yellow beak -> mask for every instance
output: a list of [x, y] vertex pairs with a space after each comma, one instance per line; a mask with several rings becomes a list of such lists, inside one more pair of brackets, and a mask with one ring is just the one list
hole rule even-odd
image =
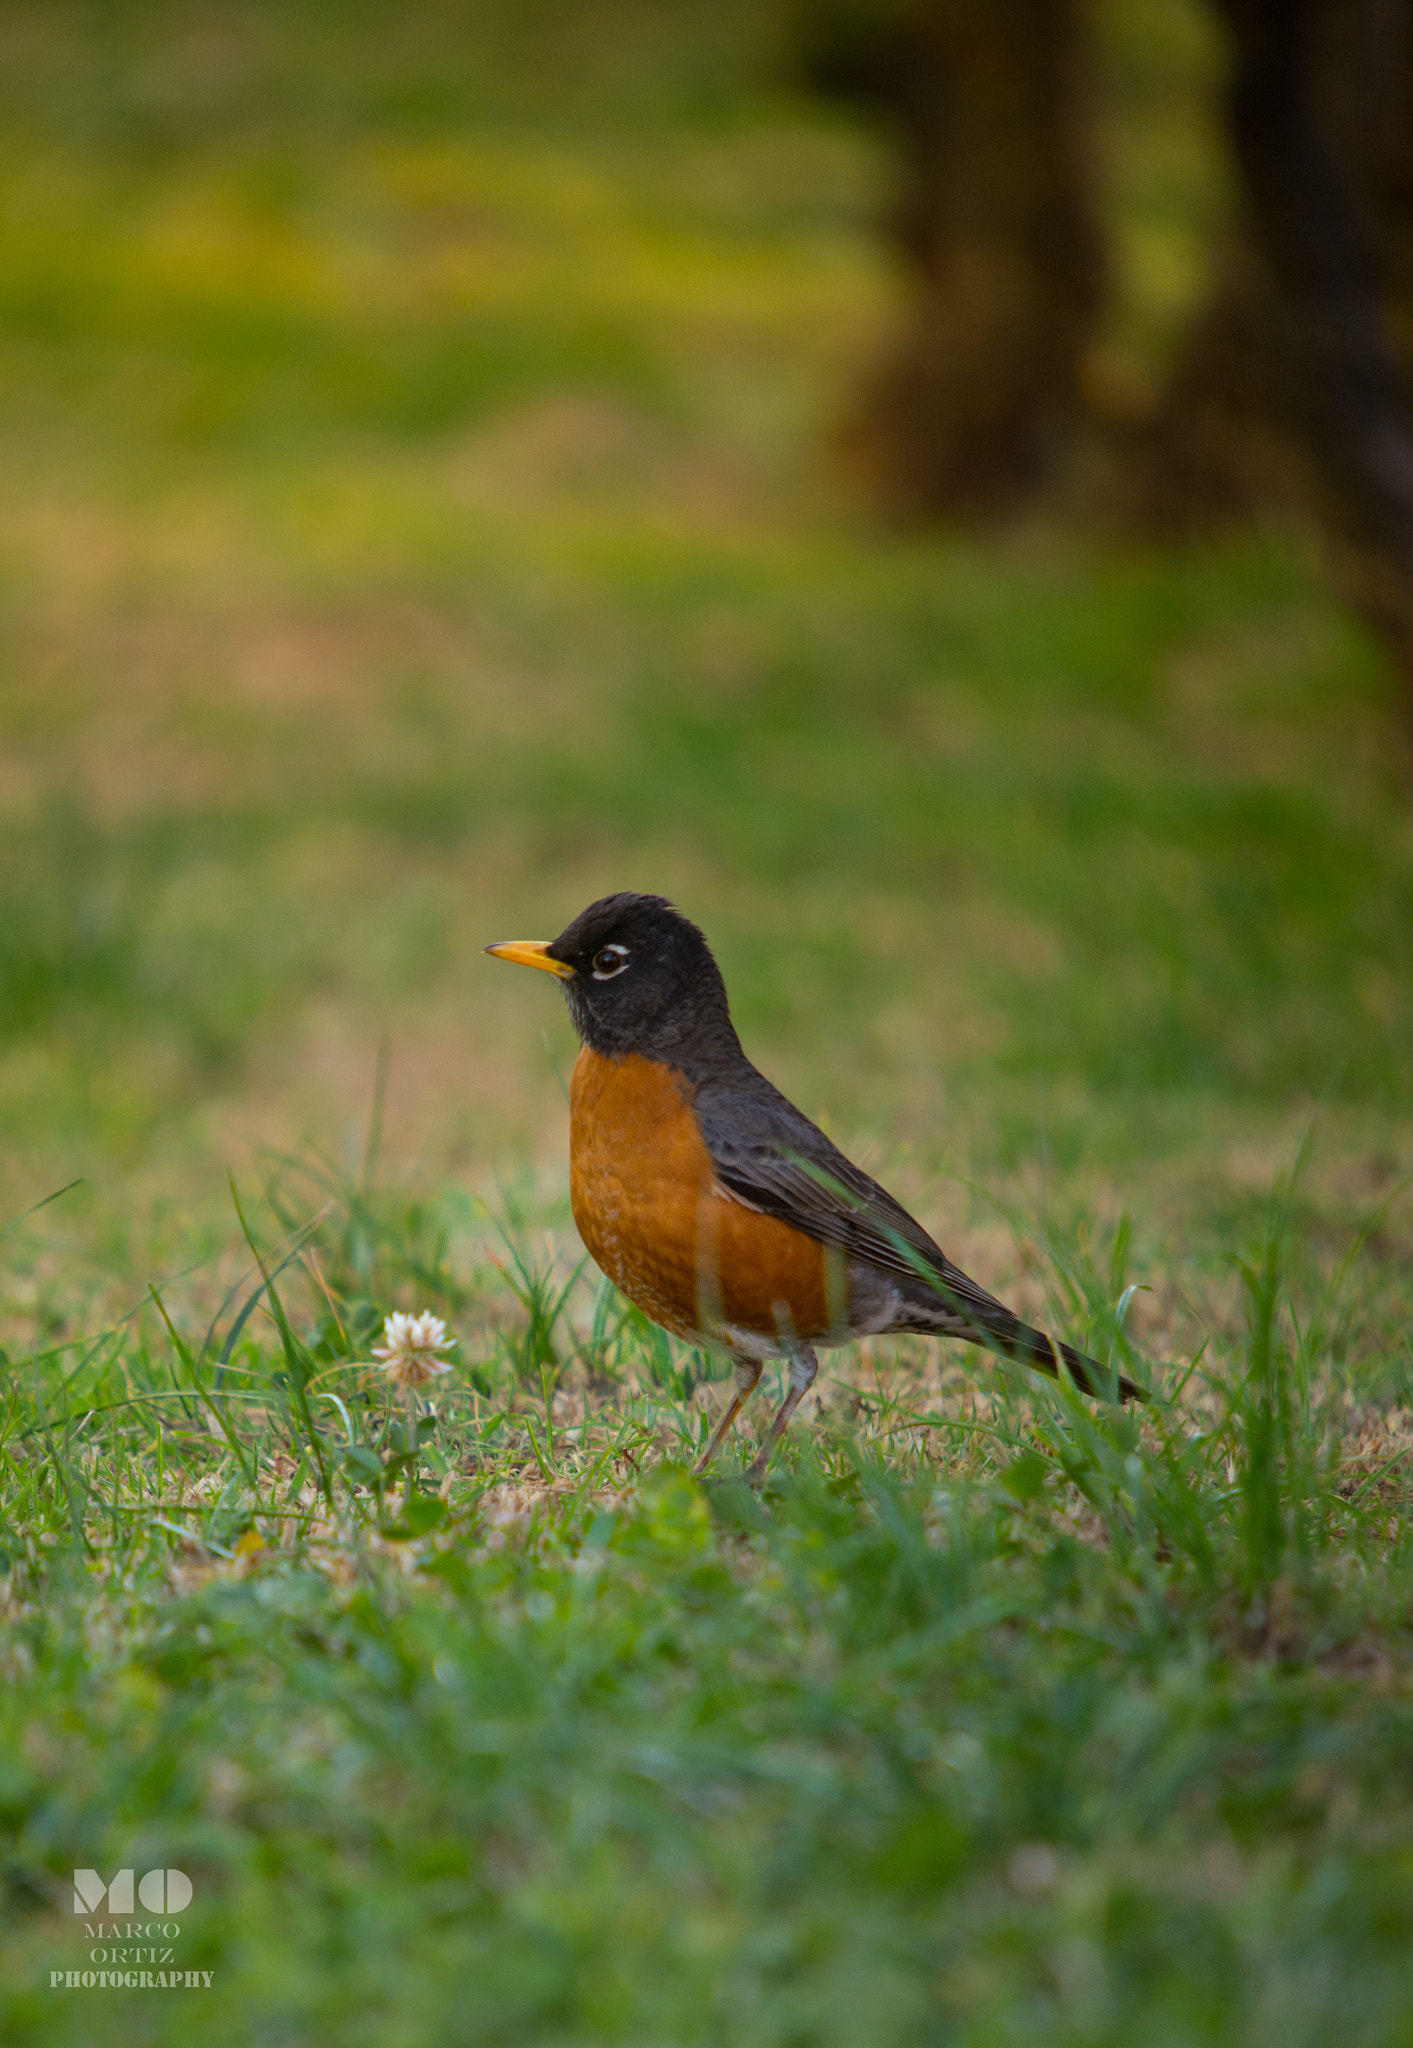
[[574, 978], [575, 968], [564, 962], [548, 956], [548, 942], [532, 941], [512, 941], [491, 945], [483, 949], [488, 954], [518, 964], [522, 964], [548, 972], [560, 978]]

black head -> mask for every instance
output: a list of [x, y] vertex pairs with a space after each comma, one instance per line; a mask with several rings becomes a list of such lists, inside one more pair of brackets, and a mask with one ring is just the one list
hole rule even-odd
[[507, 942], [484, 949], [493, 955], [553, 972], [561, 979], [570, 1014], [583, 1043], [604, 1054], [634, 1053], [661, 1060], [696, 1076], [721, 1060], [741, 1057], [721, 975], [700, 930], [663, 898], [625, 892], [595, 901], [551, 942]]

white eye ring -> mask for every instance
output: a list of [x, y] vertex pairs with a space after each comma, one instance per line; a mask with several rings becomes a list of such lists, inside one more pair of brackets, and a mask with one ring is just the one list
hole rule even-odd
[[592, 969], [592, 979], [604, 981], [615, 977], [627, 967], [629, 958], [627, 948], [614, 944], [603, 948], [593, 956]]

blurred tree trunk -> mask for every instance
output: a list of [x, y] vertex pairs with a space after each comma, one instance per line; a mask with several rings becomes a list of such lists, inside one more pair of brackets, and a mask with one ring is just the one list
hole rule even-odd
[[[1397, 663], [1413, 713], [1413, 432], [1403, 375], [1385, 326], [1380, 291], [1381, 170], [1351, 133], [1347, 155], [1356, 174], [1363, 154], [1365, 178], [1345, 178], [1318, 119], [1311, 72], [1321, 40], [1328, 56], [1343, 55], [1331, 36], [1355, 28], [1367, 8], [1339, 0], [1218, 0], [1234, 34], [1236, 62], [1231, 92], [1231, 127], [1253, 231], [1271, 286], [1277, 351], [1288, 372], [1291, 420], [1309, 454], [1325, 519], [1336, 548], [1336, 573], [1353, 601], [1380, 631]], [[1406, 9], [1380, 5], [1379, 24], [1387, 34], [1406, 29]]]
[[1227, 115], [1247, 216], [1220, 262], [1209, 303], [1193, 324], [1162, 409], [1135, 455], [1135, 479], [1145, 515], [1162, 527], [1192, 529], [1228, 516], [1305, 504], [1325, 531], [1337, 584], [1385, 641], [1400, 673], [1413, 719], [1413, 418], [1406, 369], [1413, 357], [1413, 11], [1406, 0], [1214, 0], [1232, 35], [1234, 62]]
[[[1314, 488], [1300, 415], [1300, 371], [1270, 263], [1263, 257], [1250, 207], [1217, 255], [1208, 301], [1191, 323], [1159, 410], [1136, 452], [1137, 505], [1161, 528], [1200, 529], [1228, 516], [1289, 505]], [[1282, 91], [1296, 90], [1308, 129], [1337, 185], [1366, 289], [1381, 295], [1404, 361], [1413, 360], [1413, 13], [1406, 0], [1294, 0], [1271, 11], [1287, 73]], [[1239, 43], [1249, 73], [1254, 12], [1241, 0], [1214, 0], [1215, 9], [1233, 28], [1239, 15], [1249, 24]], [[1227, 120], [1235, 140], [1237, 105], [1234, 91]], [[1260, 159], [1267, 144], [1247, 134]], [[1304, 49], [1303, 77], [1290, 74]]]
[[1288, 509], [1309, 503], [1313, 486], [1308, 460], [1290, 424], [1293, 402], [1289, 372], [1276, 346], [1274, 307], [1264, 269], [1248, 232], [1232, 231], [1218, 254], [1207, 298], [1190, 321], [1153, 417], [1118, 430], [1112, 493], [1120, 520], [1160, 535], [1192, 535], [1275, 508]]
[[1082, 412], [1079, 363], [1101, 301], [1103, 267], [1087, 172], [1080, 0], [814, 0], [804, 15], [807, 61], [816, 84], [887, 114], [901, 143], [902, 189], [889, 232], [916, 279], [904, 330], [867, 392], [848, 436], [849, 451], [887, 504], [905, 516], [988, 516], [1014, 509], [1043, 481], [1064, 431]]
[[1081, 371], [1103, 302], [1104, 265], [1086, 146], [1084, 0], [802, 0], [807, 63], [817, 85], [886, 114], [898, 138], [903, 182], [890, 233], [916, 280], [901, 335], [865, 395], [849, 437], [851, 452], [889, 508], [908, 517], [987, 517], [1019, 509], [1084, 441], [1118, 450], [1108, 469], [1120, 513], [1170, 532], [1274, 510], [1305, 509], [1325, 533], [1339, 587], [1384, 638], [1403, 678], [1413, 719], [1413, 431], [1402, 366], [1413, 363], [1413, 0], [1211, 0], [1233, 39], [1227, 125], [1245, 202], [1154, 418], [1137, 430], [1088, 414]]

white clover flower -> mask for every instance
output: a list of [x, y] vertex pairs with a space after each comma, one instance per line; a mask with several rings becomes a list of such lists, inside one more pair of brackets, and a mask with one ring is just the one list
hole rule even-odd
[[453, 1346], [457, 1340], [447, 1334], [445, 1322], [431, 1312], [413, 1316], [395, 1312], [386, 1317], [384, 1325], [385, 1345], [374, 1348], [373, 1355], [394, 1382], [405, 1389], [422, 1384], [452, 1369], [450, 1362], [437, 1355]]

